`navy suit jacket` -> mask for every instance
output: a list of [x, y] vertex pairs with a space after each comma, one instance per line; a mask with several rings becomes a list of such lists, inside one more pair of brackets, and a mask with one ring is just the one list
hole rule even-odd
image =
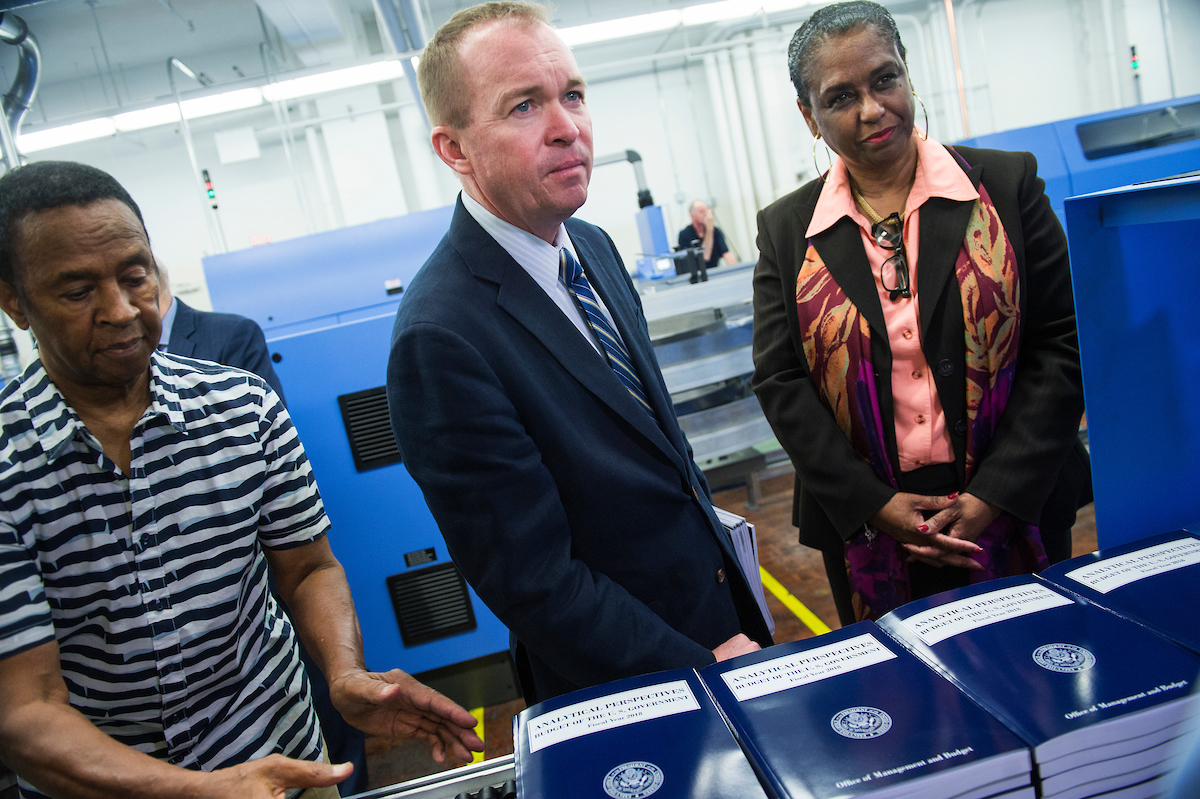
[[457, 566], [482, 599], [511, 630], [517, 670], [529, 703], [585, 686], [673, 667], [701, 667], [714, 661], [711, 650], [741, 631], [765, 646], [771, 639], [726, 534], [713, 512], [705, 479], [694, 463], [656, 363], [639, 300], [610, 238], [598, 228], [573, 219], [565, 223], [589, 280], [610, 311], [657, 416], [657, 422], [627, 392], [610, 367], [538, 285], [459, 203], [447, 234], [408, 288], [397, 314], [389, 362], [387, 388], [393, 427], [409, 472], [421, 488]]
[[175, 297], [177, 308], [167, 348], [171, 353], [210, 361], [248, 371], [264, 379], [280, 397], [284, 397], [280, 381], [272, 366], [264, 334], [259, 326], [252, 320], [236, 314], [197, 311]]

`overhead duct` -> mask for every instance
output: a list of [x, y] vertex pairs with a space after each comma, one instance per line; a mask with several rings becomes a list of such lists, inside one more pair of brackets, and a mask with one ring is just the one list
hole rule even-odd
[[0, 42], [19, 47], [19, 64], [14, 82], [2, 101], [4, 124], [0, 124], [0, 146], [6, 171], [15, 168], [20, 162], [16, 144], [16, 139], [25, 114], [31, 105], [35, 96], [40, 75], [40, 51], [36, 41], [23, 20], [10, 12], [0, 12]]

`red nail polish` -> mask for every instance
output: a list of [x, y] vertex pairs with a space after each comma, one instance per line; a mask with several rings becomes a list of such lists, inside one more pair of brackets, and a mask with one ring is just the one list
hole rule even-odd
[[924, 533], [928, 532], [929, 528], [927, 524], [922, 524], [917, 528], [920, 532]]
[[955, 492], [947, 496], [948, 501], [949, 500], [953, 500], [959, 496], [959, 492]]

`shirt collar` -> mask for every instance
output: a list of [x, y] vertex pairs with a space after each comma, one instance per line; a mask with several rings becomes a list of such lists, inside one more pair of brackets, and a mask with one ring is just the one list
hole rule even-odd
[[[933, 196], [956, 200], [977, 200], [980, 196], [970, 180], [946, 148], [936, 141], [923, 138], [916, 136], [918, 158], [914, 183], [906, 204], [906, 216]], [[854, 201], [850, 189], [849, 174], [842, 159], [838, 157], [834, 161], [820, 194], [805, 236], [809, 238], [826, 230], [843, 217], [848, 216], [865, 230], [870, 230], [871, 224]]]
[[[99, 449], [99, 443], [83, 424], [74, 410], [67, 403], [58, 388], [47, 374], [41, 361], [37, 359], [27, 369], [21, 379], [21, 392], [35, 432], [44, 451], [50, 460], [54, 460], [65, 451], [78, 433]], [[162, 354], [156, 352], [151, 355], [150, 372], [151, 403], [142, 417], [143, 421], [158, 415], [164, 416], [170, 425], [181, 433], [186, 434], [185, 418], [180, 400], [179, 386], [172, 380], [174, 373], [169, 362]]]
[[179, 304], [177, 298], [172, 298], [172, 301], [166, 313], [162, 316], [160, 338], [158, 344], [158, 349], [166, 349], [169, 343], [174, 322]]
[[487, 233], [527, 272], [549, 293], [559, 281], [559, 248], [566, 248], [578, 262], [578, 255], [564, 225], [560, 223], [556, 239], [558, 246], [552, 245], [540, 238], [496, 216], [465, 191], [461, 191], [460, 196], [465, 208]]

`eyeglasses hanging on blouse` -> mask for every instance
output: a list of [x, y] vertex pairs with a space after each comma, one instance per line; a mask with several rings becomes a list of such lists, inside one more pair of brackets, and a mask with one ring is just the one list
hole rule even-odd
[[[892, 301], [896, 301], [899, 297], [911, 298], [908, 265], [902, 235], [902, 221], [899, 213], [893, 213], [880, 222], [872, 223], [871, 235], [880, 247], [893, 251], [894, 254], [885, 260], [881, 268], [881, 283]], [[887, 271], [890, 264], [895, 276], [894, 286], [888, 286]], [[894, 226], [894, 231], [890, 226]]]

